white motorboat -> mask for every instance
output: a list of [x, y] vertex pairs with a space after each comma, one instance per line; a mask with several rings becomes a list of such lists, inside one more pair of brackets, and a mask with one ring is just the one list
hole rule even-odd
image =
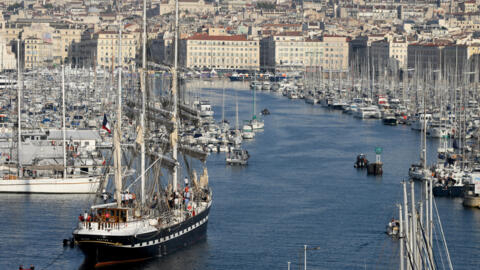
[[425, 169], [419, 164], [412, 164], [410, 168], [409, 169], [409, 177], [414, 180], [417, 180], [422, 181], [426, 179], [432, 175], [432, 173], [429, 169]]
[[198, 101], [194, 103], [196, 105], [196, 109], [199, 111], [199, 115], [202, 117], [209, 117], [213, 116], [214, 112], [209, 101], [207, 101], [201, 100], [203, 101]]
[[254, 134], [253, 129], [251, 125], [246, 124], [246, 125], [243, 126], [242, 131], [242, 135], [243, 139], [253, 139], [255, 136], [255, 132]]
[[362, 119], [367, 119], [371, 118], [380, 119], [381, 117], [381, 113], [378, 107], [376, 106], [368, 106], [364, 107], [359, 107], [354, 115], [354, 117]]
[[234, 148], [231, 152], [226, 153], [226, 163], [230, 165], [247, 165], [248, 160], [250, 156], [249, 155], [248, 151], [241, 149]]
[[427, 135], [433, 138], [441, 138], [448, 135], [448, 129], [445, 127], [438, 124], [433, 124], [432, 122], [427, 128]]
[[264, 127], [264, 122], [263, 120], [259, 120], [255, 118], [250, 121], [250, 124], [253, 130], [257, 130], [265, 128]]
[[305, 103], [314, 105], [318, 103], [319, 100], [318, 99], [315, 95], [307, 95], [305, 98]]
[[426, 113], [428, 114], [422, 114], [424, 113], [416, 115], [416, 116], [414, 120], [411, 125], [411, 129], [420, 131], [423, 130], [424, 125], [424, 121], [428, 122], [425, 124], [427, 124], [433, 119], [432, 114]]

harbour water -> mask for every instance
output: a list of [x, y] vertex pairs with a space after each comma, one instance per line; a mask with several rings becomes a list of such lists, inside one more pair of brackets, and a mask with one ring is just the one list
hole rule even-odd
[[[208, 161], [210, 184], [214, 192], [214, 203], [210, 215], [207, 241], [167, 257], [128, 267], [123, 269], [286, 269], [288, 260], [292, 262], [292, 269], [298, 269], [303, 262], [303, 244], [320, 249], [307, 251], [308, 269], [396, 269], [398, 265], [398, 243], [384, 234], [385, 226], [392, 217], [398, 215], [396, 204], [402, 201], [401, 180], [406, 179], [411, 162], [419, 160], [420, 144], [420, 133], [411, 130], [409, 126], [386, 127], [378, 120], [359, 120], [345, 114], [306, 104], [301, 100], [289, 100], [282, 96], [267, 92], [257, 92], [257, 112], [267, 107], [272, 114], [265, 117], [265, 129], [251, 141], [243, 143], [251, 156], [247, 167], [226, 167], [224, 154], [211, 154]], [[62, 246], [62, 239], [69, 237], [76, 222], [74, 218], [90, 204], [89, 196], [0, 194], [0, 269], [17, 269], [20, 264], [27, 266], [34, 264], [37, 269], [82, 269], [83, 255], [79, 250]], [[480, 264], [480, 209], [464, 209], [460, 199], [436, 198], [437, 203], [453, 264], [455, 269], [476, 269]], [[216, 120], [221, 119], [223, 86], [225, 86], [225, 115], [233, 127], [235, 123], [235, 95], [238, 99], [240, 119], [251, 119], [253, 99], [247, 84], [235, 83], [201, 82], [186, 88], [203, 88], [195, 93], [213, 102]], [[368, 177], [365, 172], [353, 168], [356, 154], [364, 152], [370, 160], [374, 160], [374, 149], [378, 146], [383, 147], [384, 173], [382, 177]], [[436, 140], [429, 140], [428, 151], [432, 163], [432, 153], [437, 147]]]

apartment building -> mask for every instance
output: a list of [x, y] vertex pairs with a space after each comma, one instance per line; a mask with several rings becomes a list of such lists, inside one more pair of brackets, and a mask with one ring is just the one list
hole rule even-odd
[[180, 49], [180, 61], [182, 65], [188, 68], [205, 68], [221, 70], [259, 70], [260, 66], [260, 44], [258, 40], [248, 39], [245, 35], [219, 36], [213, 36], [201, 33], [197, 33], [185, 39], [181, 40]]
[[[115, 31], [101, 31], [93, 34], [94, 45], [96, 48], [96, 65], [102, 68], [113, 68], [121, 63], [123, 68], [134, 71], [135, 69], [136, 45], [137, 41], [132, 33], [122, 33], [122, 41], [120, 46], [119, 43], [119, 33]], [[119, 62], [118, 52], [121, 52], [121, 58]]]
[[438, 43], [429, 42], [431, 43], [417, 43], [409, 44], [408, 49], [408, 68], [413, 68], [419, 70], [436, 70], [441, 67], [442, 53], [443, 49], [449, 44], [437, 42]]
[[278, 33], [267, 37], [261, 40], [261, 67], [267, 70], [279, 70], [293, 68], [300, 68], [304, 66], [304, 44], [305, 39], [301, 32], [285, 32], [283, 33]]
[[36, 67], [42, 67], [56, 64], [67, 63], [78, 66], [80, 57], [82, 57], [80, 47], [83, 33], [86, 29], [86, 25], [68, 24], [40, 23], [35, 22], [28, 26], [23, 27], [21, 34], [23, 42], [24, 52], [24, 67], [27, 69], [32, 69]]
[[323, 60], [323, 63], [321, 63], [322, 70], [329, 70], [341, 72], [345, 72], [348, 71], [349, 65], [349, 45], [350, 39], [344, 36], [328, 35], [324, 35], [322, 39], [325, 52]]
[[39, 38], [35, 36], [30, 36], [23, 39], [24, 44], [24, 68], [28, 70], [41, 67], [45, 67], [51, 65], [55, 62], [59, 61], [57, 53], [57, 50], [54, 50], [54, 45], [52, 41], [48, 39], [43, 38]]
[[349, 49], [349, 40], [347, 37], [330, 35], [325, 35], [319, 39], [305, 39], [300, 32], [287, 32], [273, 35], [261, 40], [261, 64], [264, 69], [275, 71], [279, 71], [293, 69], [301, 69], [307, 67], [313, 67], [320, 68], [325, 71], [345, 71], [348, 69]]
[[461, 3], [459, 3], [459, 7], [462, 12], [467, 13], [473, 13], [478, 11], [478, 5], [475, 0], [468, 0]]
[[8, 41], [0, 36], [0, 72], [2, 72], [5, 70], [15, 70], [17, 67], [17, 63], [15, 54], [12, 52], [11, 47], [7, 42]]
[[9, 23], [6, 22], [1, 25], [0, 32], [0, 36], [4, 38], [7, 44], [10, 44], [20, 38], [20, 34], [23, 30], [22, 27], [17, 26], [17, 24]]
[[59, 42], [61, 37], [57, 34], [55, 34], [55, 29], [47, 23], [32, 23], [32, 24], [23, 28], [21, 35], [23, 43], [24, 55], [23, 53], [24, 68], [28, 70], [33, 68], [44, 67], [57, 63], [61, 63], [61, 54], [59, 50]]
[[[191, 13], [212, 13], [215, 11], [215, 7], [211, 3], [207, 3], [206, 4], [204, 0], [178, 0], [178, 4], [180, 12], [181, 11], [187, 11]], [[174, 12], [175, 8], [175, 1], [173, 0], [165, 0], [161, 2], [160, 7], [160, 15], [166, 14], [172, 12]]]
[[83, 34], [86, 29], [86, 25], [73, 25], [65, 24], [55, 26], [55, 30], [54, 32], [55, 36], [59, 36], [58, 45], [59, 55], [66, 63], [70, 63], [74, 66], [81, 64], [79, 60], [82, 56], [81, 51], [81, 46], [82, 38]]
[[371, 63], [380, 64], [385, 64], [389, 63], [392, 67], [395, 66], [401, 69], [405, 69], [407, 64], [408, 54], [408, 42], [404, 39], [395, 38], [391, 39], [386, 38], [383, 40], [376, 41], [371, 43], [370, 53]]

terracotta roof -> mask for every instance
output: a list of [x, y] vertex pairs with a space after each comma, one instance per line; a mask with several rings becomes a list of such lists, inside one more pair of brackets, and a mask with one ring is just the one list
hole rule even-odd
[[203, 33], [197, 33], [187, 38], [187, 40], [212, 40], [231, 41], [246, 41], [248, 40], [246, 36], [244, 35], [221, 36], [211, 36], [207, 34]]

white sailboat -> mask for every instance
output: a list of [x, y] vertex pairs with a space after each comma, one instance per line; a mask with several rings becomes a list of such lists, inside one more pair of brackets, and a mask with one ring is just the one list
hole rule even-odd
[[264, 124], [263, 120], [257, 118], [256, 111], [256, 91], [257, 90], [253, 89], [253, 113], [252, 120], [250, 120], [250, 126], [251, 126], [253, 130], [259, 130], [264, 128]]
[[[23, 86], [21, 78], [22, 74], [19, 63], [18, 65], [18, 72], [17, 97], [18, 119], [17, 160], [17, 164], [4, 164], [8, 169], [9, 173], [4, 174], [3, 179], [0, 179], [0, 192], [7, 193], [61, 193], [69, 194], [96, 193], [100, 184], [100, 175], [95, 175], [88, 172], [88, 170], [92, 170], [94, 166], [86, 166], [79, 171], [85, 174], [75, 174], [75, 168], [67, 168], [67, 147], [65, 121], [65, 93], [64, 78], [65, 74], [63, 65], [62, 67], [62, 83], [63, 141], [61, 145], [63, 149], [63, 165], [53, 164], [47, 164], [36, 166], [22, 166], [22, 148], [21, 123], [21, 101]], [[12, 165], [17, 165], [13, 168], [12, 169]]]

